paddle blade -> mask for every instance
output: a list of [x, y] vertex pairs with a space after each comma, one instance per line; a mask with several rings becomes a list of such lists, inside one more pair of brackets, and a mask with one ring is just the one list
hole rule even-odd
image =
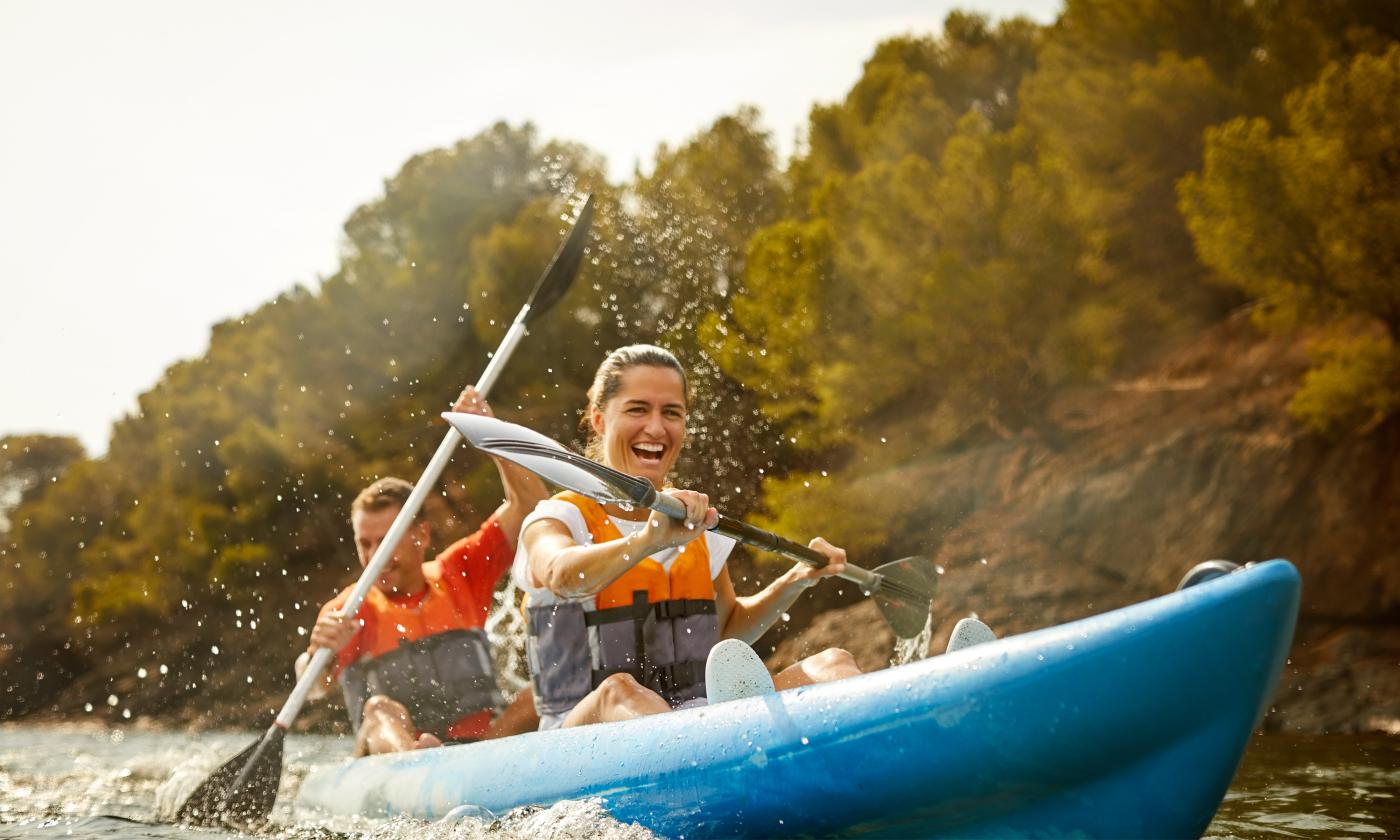
[[529, 308], [525, 318], [527, 324], [549, 309], [563, 297], [570, 287], [579, 269], [588, 240], [593, 216], [593, 198], [591, 193], [585, 201], [572, 230], [556, 252], [550, 263], [532, 291], [527, 303]]
[[217, 769], [193, 791], [178, 811], [176, 817], [178, 822], [196, 825], [219, 825], [218, 816], [232, 784], [260, 744], [260, 738]]
[[176, 814], [177, 821], [198, 826], [216, 826], [230, 823], [247, 825], [264, 822], [271, 812], [280, 784], [285, 729], [274, 725], [258, 740], [220, 767], [192, 793]]
[[475, 447], [488, 454], [516, 463], [551, 483], [587, 496], [601, 503], [643, 504], [642, 498], [652, 489], [647, 482], [618, 472], [571, 451], [549, 438], [528, 428], [489, 417], [463, 413], [447, 412], [441, 415]]
[[924, 558], [908, 557], [876, 567], [873, 572], [881, 576], [881, 583], [872, 595], [878, 607], [898, 638], [914, 638], [922, 633], [927, 622], [932, 599], [936, 589], [936, 579]]

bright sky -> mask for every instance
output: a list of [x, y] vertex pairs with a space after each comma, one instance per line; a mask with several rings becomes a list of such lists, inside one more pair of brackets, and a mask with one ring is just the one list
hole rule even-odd
[[412, 155], [471, 135], [499, 119], [535, 122], [543, 136], [577, 140], [607, 155], [614, 180], [623, 179], [662, 142], [675, 144], [741, 104], [756, 104], [785, 155], [813, 104], [842, 98], [880, 39], [905, 32], [935, 33], [951, 7], [977, 8], [998, 18], [1020, 13], [1046, 23], [1056, 16], [1061, 0], [796, 0], [698, 3], [614, 2], [570, 3], [401, 0], [390, 3], [243, 0], [233, 3], [0, 0], [0, 434], [39, 431], [77, 435], [94, 454], [105, 451], [111, 424], [175, 361], [203, 353], [211, 324], [246, 311], [297, 282], [312, 285], [335, 270], [343, 221]]

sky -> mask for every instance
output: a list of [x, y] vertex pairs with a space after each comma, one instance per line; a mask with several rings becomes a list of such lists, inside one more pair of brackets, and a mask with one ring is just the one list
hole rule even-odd
[[904, 0], [659, 3], [427, 2], [263, 2], [0, 0], [0, 435], [35, 432], [76, 435], [93, 455], [105, 451], [111, 426], [174, 362], [204, 353], [212, 324], [239, 315], [297, 283], [313, 287], [337, 267], [342, 223], [356, 207], [381, 195], [383, 185], [410, 156], [473, 135], [498, 120], [535, 122], [542, 136], [579, 141], [606, 155], [614, 182], [646, 167], [659, 143], [677, 144], [742, 104], [757, 104], [781, 154], [789, 154], [813, 104], [842, 99], [880, 39], [906, 33], [936, 33], [950, 8], [970, 8], [998, 18], [1021, 14], [1046, 23], [1057, 15], [1061, 0]]

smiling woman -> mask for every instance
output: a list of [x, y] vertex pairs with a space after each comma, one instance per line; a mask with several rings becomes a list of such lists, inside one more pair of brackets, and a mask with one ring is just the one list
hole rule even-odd
[[757, 594], [742, 599], [735, 594], [726, 563], [735, 541], [709, 530], [719, 520], [705, 493], [667, 487], [667, 479], [684, 443], [689, 394], [684, 368], [669, 351], [645, 344], [615, 350], [600, 366], [590, 391], [585, 421], [590, 456], [609, 467], [643, 478], [685, 506], [684, 519], [599, 503], [570, 491], [540, 503], [524, 524], [514, 570], [517, 583], [528, 593], [529, 657], [541, 729], [627, 719], [751, 692], [834, 680], [860, 673], [849, 653], [834, 648], [804, 660], [770, 679], [757, 656], [743, 644], [761, 636], [806, 588], [845, 569], [845, 552], [819, 538], [810, 544], [830, 561], [819, 569], [800, 563]]

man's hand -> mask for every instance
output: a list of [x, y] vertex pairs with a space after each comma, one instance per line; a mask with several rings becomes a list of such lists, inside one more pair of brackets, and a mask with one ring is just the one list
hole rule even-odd
[[492, 410], [484, 398], [474, 386], [467, 386], [460, 394], [453, 406], [453, 412], [473, 414], [490, 417], [494, 417]]
[[339, 609], [320, 615], [310, 634], [310, 641], [313, 647], [328, 648], [337, 653], [346, 646], [359, 628], [360, 624], [357, 620], [347, 617]]

